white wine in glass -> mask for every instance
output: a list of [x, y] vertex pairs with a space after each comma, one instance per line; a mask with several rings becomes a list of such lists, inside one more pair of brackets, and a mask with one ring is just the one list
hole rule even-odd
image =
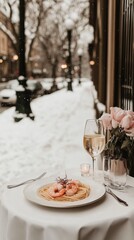
[[93, 179], [94, 177], [94, 165], [95, 157], [100, 154], [103, 150], [105, 146], [105, 140], [104, 129], [103, 124], [101, 120], [93, 119], [88, 119], [86, 122], [84, 131], [83, 144], [85, 149], [90, 155], [92, 159], [93, 165]]

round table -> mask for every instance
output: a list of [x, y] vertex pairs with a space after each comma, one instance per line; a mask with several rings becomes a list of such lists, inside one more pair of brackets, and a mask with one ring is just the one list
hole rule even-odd
[[[127, 240], [133, 240], [134, 232], [134, 179], [128, 176], [127, 183], [128, 185], [124, 191], [125, 192], [114, 191], [118, 196], [123, 198], [128, 203], [128, 207], [124, 206], [116, 201], [111, 195], [106, 194], [103, 198], [96, 202], [92, 204], [86, 206], [74, 208], [50, 208], [36, 204], [32, 203], [26, 199], [24, 195], [23, 190], [25, 186], [23, 186], [9, 190], [5, 185], [4, 190], [2, 194], [0, 205], [0, 240], [72, 240]], [[18, 182], [27, 178], [24, 176], [17, 180]], [[46, 177], [50, 176], [48, 173]], [[35, 173], [33, 174], [30, 175], [36, 175]]]

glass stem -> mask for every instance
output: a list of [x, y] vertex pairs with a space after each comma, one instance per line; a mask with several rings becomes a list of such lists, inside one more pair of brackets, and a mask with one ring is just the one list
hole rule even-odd
[[93, 168], [93, 180], [94, 178], [95, 166], [94, 161], [95, 163], [95, 157], [92, 156]]

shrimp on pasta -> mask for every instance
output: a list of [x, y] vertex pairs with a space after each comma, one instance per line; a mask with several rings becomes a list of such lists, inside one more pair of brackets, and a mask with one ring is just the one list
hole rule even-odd
[[66, 193], [64, 193], [68, 196], [71, 196], [77, 193], [78, 191], [78, 186], [74, 181], [70, 181], [72, 182], [67, 183], [66, 188]]
[[57, 197], [61, 197], [65, 192], [65, 188], [63, 188], [63, 187], [60, 183], [56, 183], [52, 185], [48, 190], [49, 194], [53, 197], [56, 198]]
[[46, 185], [41, 187], [38, 191], [39, 196], [42, 197], [46, 200], [51, 201], [64, 201], [66, 202], [70, 201], [71, 202], [81, 200], [89, 196], [90, 192], [90, 187], [87, 185], [77, 180], [69, 180], [65, 182], [62, 182], [62, 184], [59, 182], [48, 184]]

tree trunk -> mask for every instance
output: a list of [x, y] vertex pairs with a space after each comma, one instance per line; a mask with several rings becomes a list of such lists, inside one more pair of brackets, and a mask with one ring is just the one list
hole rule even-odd
[[51, 92], [57, 91], [58, 89], [56, 82], [56, 74], [58, 63], [57, 59], [53, 61], [55, 62], [52, 63], [52, 72], [53, 84], [51, 88]]

